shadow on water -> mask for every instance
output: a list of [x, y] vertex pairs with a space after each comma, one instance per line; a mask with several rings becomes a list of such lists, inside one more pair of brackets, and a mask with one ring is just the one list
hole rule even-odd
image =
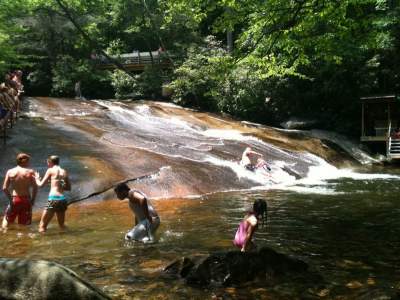
[[[162, 218], [155, 244], [124, 243], [123, 236], [134, 224], [126, 201], [116, 201], [111, 193], [70, 206], [67, 213], [68, 231], [60, 232], [54, 220], [45, 236], [36, 232], [41, 208], [45, 202], [47, 189], [40, 192], [32, 226], [23, 228], [16, 226], [1, 236], [2, 240], [1, 256], [53, 260], [69, 267], [96, 284], [115, 299], [215, 299], [388, 299], [398, 294], [400, 275], [397, 251], [399, 247], [400, 207], [397, 196], [400, 191], [399, 170], [389, 170], [396, 175], [384, 174], [388, 170], [381, 167], [363, 167], [363, 174], [349, 170], [337, 169], [313, 155], [282, 148], [248, 133], [240, 124], [170, 106], [165, 106], [148, 103], [132, 104], [42, 99], [30, 99], [30, 119], [22, 119], [13, 130], [13, 137], [6, 147], [1, 148], [0, 161], [0, 177], [12, 165], [16, 152], [23, 151], [32, 154], [32, 166], [43, 174], [47, 155], [55, 153], [61, 156], [63, 165], [70, 170], [75, 192], [69, 198], [85, 195], [113, 182], [159, 170], [157, 176], [135, 183], [133, 187], [145, 190]], [[227, 288], [214, 286], [204, 289], [188, 286], [180, 280], [161, 276], [162, 268], [179, 257], [232, 249], [232, 239], [238, 223], [257, 197], [267, 198], [269, 208], [267, 229], [259, 229], [256, 234], [257, 246], [267, 245], [280, 252], [300, 258], [308, 263], [312, 270], [323, 277], [323, 282], [312, 284], [297, 282], [258, 282]], [[275, 185], [238, 168], [236, 161], [247, 144], [266, 155], [276, 169], [284, 163], [307, 176], [304, 180], [296, 180], [277, 173], [285, 183]], [[274, 139], [287, 139], [275, 133]], [[2, 208], [7, 200], [1, 195]]]

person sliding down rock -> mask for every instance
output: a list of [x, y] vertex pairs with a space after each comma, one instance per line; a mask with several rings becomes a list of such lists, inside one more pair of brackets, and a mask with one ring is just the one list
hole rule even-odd
[[242, 155], [242, 158], [240, 162], [241, 165], [248, 170], [253, 171], [256, 169], [256, 164], [254, 161], [256, 157], [263, 157], [263, 155], [259, 153], [252, 150], [251, 147], [247, 147], [244, 151]]
[[126, 183], [121, 183], [116, 186], [114, 190], [119, 200], [123, 200], [128, 198], [129, 202], [129, 206], [133, 213], [135, 217], [135, 227], [128, 232], [125, 236], [125, 240], [134, 240], [144, 242], [144, 243], [154, 241], [154, 233], [160, 224], [160, 219], [156, 211], [148, 201], [146, 196], [142, 192], [135, 190], [130, 189]]

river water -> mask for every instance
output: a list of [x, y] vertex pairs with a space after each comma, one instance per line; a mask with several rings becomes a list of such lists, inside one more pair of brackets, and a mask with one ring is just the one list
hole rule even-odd
[[[1, 236], [2, 242], [0, 256], [51, 260], [61, 263], [97, 285], [115, 299], [329, 299], [389, 299], [398, 294], [400, 287], [399, 260], [398, 256], [400, 229], [400, 172], [398, 168], [357, 164], [350, 156], [331, 149], [322, 141], [308, 137], [304, 132], [284, 131], [189, 110], [165, 103], [149, 102], [85, 101], [45, 98], [28, 98], [25, 104], [28, 118], [21, 119], [13, 130], [7, 145], [0, 148], [0, 181], [7, 168], [13, 167], [15, 154], [22, 151], [32, 154], [32, 167], [44, 174], [46, 157], [51, 154], [61, 155], [61, 165], [69, 170], [74, 187], [68, 199], [75, 200], [124, 179], [147, 176], [131, 183], [132, 187], [142, 190], [148, 195], [161, 217], [162, 223], [157, 233], [157, 243], [144, 245], [124, 242], [124, 235], [134, 223], [126, 201], [117, 201], [111, 191], [70, 206], [67, 215], [68, 230], [60, 233], [54, 220], [46, 235], [37, 234], [37, 228], [41, 210], [46, 202], [47, 187], [41, 190], [36, 204], [33, 225], [27, 228], [15, 226]], [[257, 197], [266, 198], [269, 208], [267, 226], [256, 233], [256, 245], [266, 245], [280, 252], [297, 257], [308, 263], [312, 271], [322, 276], [321, 282], [258, 282], [230, 288], [214, 287], [203, 289], [187, 286], [181, 280], [160, 276], [164, 267], [179, 257], [232, 249], [232, 238], [239, 222]], [[262, 153], [273, 168], [271, 173], [252, 173], [239, 166], [238, 160], [247, 145]], [[4, 210], [6, 199], [2, 194], [0, 207]]]

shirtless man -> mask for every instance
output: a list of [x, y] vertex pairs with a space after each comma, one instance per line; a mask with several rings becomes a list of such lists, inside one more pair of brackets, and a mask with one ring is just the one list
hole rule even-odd
[[39, 226], [39, 232], [45, 233], [48, 225], [56, 212], [58, 223], [61, 229], [65, 229], [65, 213], [67, 209], [68, 204], [64, 195], [64, 191], [69, 191], [71, 187], [67, 171], [63, 169], [59, 166], [59, 157], [54, 155], [48, 158], [47, 161], [48, 169], [45, 174], [42, 180], [40, 178], [39, 173], [36, 173], [35, 177], [37, 185], [41, 187], [45, 184], [50, 181], [50, 190], [48, 198], [48, 204], [43, 212]]
[[128, 198], [129, 202], [129, 206], [135, 217], [135, 227], [128, 232], [125, 236], [125, 240], [133, 240], [145, 242], [150, 242], [154, 240], [153, 235], [156, 230], [160, 224], [160, 219], [157, 213], [152, 206], [148, 201], [146, 196], [141, 192], [136, 190], [132, 190], [124, 183], [120, 183], [122, 184], [118, 184], [114, 190], [119, 200], [123, 200]]
[[254, 171], [256, 167], [256, 163], [254, 163], [255, 158], [258, 157], [263, 157], [263, 155], [259, 153], [254, 151], [249, 147], [247, 147], [244, 152], [243, 151], [242, 158], [240, 164], [247, 169], [251, 171]]
[[29, 164], [30, 156], [24, 153], [21, 153], [16, 156], [17, 167], [14, 168], [7, 171], [3, 186], [3, 191], [9, 199], [9, 204], [6, 210], [4, 218], [3, 217], [2, 227], [5, 231], [7, 229], [9, 224], [14, 222], [18, 215], [18, 224], [27, 225], [31, 224], [32, 218], [32, 207], [35, 201], [37, 193], [37, 187], [34, 176], [34, 171], [28, 168]]

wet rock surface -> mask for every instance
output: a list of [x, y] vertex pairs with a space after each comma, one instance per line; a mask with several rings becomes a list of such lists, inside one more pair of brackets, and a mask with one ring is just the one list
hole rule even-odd
[[21, 259], [16, 259], [0, 258], [0, 299], [84, 299], [97, 300], [112, 299], [94, 286], [84, 280], [71, 270], [61, 265], [51, 262], [41, 260], [39, 261], [33, 261]]
[[292, 275], [297, 276], [308, 272], [308, 265], [302, 261], [277, 252], [270, 248], [264, 247], [257, 251], [244, 253], [237, 251], [219, 252], [204, 256], [185, 257], [174, 262], [167, 266], [164, 270], [164, 274], [175, 275], [184, 278], [187, 283], [204, 286], [213, 284], [228, 286], [244, 283], [258, 279], [273, 279], [274, 281], [280, 278], [288, 279]]

